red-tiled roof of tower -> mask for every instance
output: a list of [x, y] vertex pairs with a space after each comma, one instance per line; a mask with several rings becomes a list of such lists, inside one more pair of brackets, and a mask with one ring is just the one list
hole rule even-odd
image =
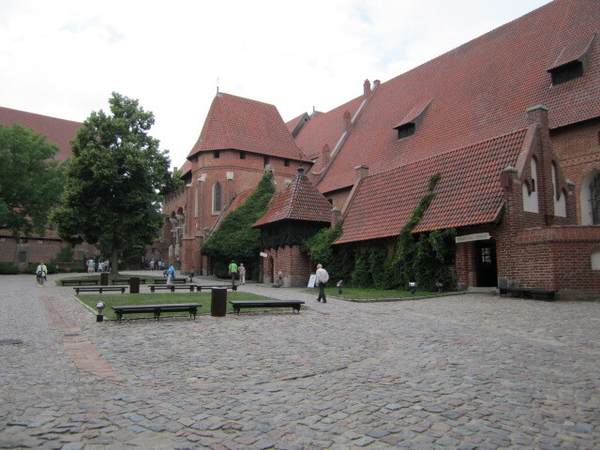
[[510, 165], [514, 166], [526, 140], [526, 134], [535, 132], [535, 125], [527, 129], [520, 130], [463, 148], [447, 152], [394, 169], [366, 177], [352, 202], [344, 219], [343, 234], [337, 243], [360, 241], [397, 236], [412, 215], [422, 197], [428, 193], [429, 180], [437, 173], [441, 173], [441, 177], [434, 190], [435, 197], [414, 230], [415, 232], [495, 222], [503, 207], [503, 196], [500, 180], [501, 171]]
[[[499, 135], [524, 128], [527, 124], [525, 111], [532, 106], [544, 103], [549, 109], [549, 124], [552, 129], [600, 117], [600, 46], [597, 38], [590, 50], [589, 65], [583, 76], [553, 87], [548, 69], [557, 63], [576, 56], [600, 29], [600, 8], [597, 0], [556, 0], [540, 8], [393, 79], [379, 85], [373, 92], [350, 131], [343, 146], [332, 158], [330, 166], [317, 186], [322, 193], [350, 187], [354, 181], [354, 167], [366, 164], [373, 174], [429, 158], [452, 148], [460, 148]], [[317, 155], [326, 143], [332, 150], [343, 132], [341, 125], [343, 105], [333, 117], [339, 121], [334, 127], [330, 113], [315, 118], [305, 125], [296, 141], [307, 155]], [[399, 139], [395, 127], [415, 109], [432, 100], [413, 136]]]
[[332, 206], [327, 200], [316, 188], [304, 173], [304, 169], [299, 167], [297, 175], [289, 186], [283, 191], [273, 198], [266, 213], [263, 217], [253, 224], [254, 227], [285, 220], [295, 220], [319, 222], [331, 222], [331, 212]]
[[0, 123], [6, 126], [12, 126], [13, 123], [18, 123], [27, 128], [32, 129], [36, 133], [45, 135], [48, 141], [57, 145], [60, 150], [55, 157], [58, 160], [64, 160], [72, 156], [71, 147], [69, 141], [75, 138], [77, 130], [83, 125], [81, 123], [23, 111], [0, 107]]
[[199, 152], [208, 151], [233, 149], [300, 161], [308, 161], [306, 157], [296, 145], [292, 137], [275, 106], [253, 100], [222, 93], [220, 93], [214, 98], [199, 138], [188, 156], [190, 158]]

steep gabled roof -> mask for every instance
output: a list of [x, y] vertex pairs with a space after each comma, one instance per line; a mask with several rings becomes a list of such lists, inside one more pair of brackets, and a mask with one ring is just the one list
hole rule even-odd
[[[382, 84], [375, 90], [346, 138], [345, 144], [332, 158], [331, 164], [318, 184], [320, 192], [331, 192], [351, 186], [354, 181], [354, 166], [369, 165], [371, 175], [432, 157], [451, 148], [458, 148], [526, 127], [526, 108], [538, 104], [548, 105], [550, 127], [554, 129], [600, 116], [600, 45], [591, 38], [600, 31], [600, 9], [598, 0], [557, 0]], [[331, 127], [328, 113], [321, 117], [322, 126], [316, 119], [308, 122], [295, 140], [307, 155], [318, 154], [326, 143], [333, 149], [343, 130]], [[553, 87], [548, 69], [576, 57], [590, 42], [588, 66], [584, 76]], [[419, 127], [412, 136], [400, 140], [395, 127], [411, 116], [411, 111], [432, 100]]]
[[285, 220], [296, 220], [316, 222], [331, 222], [331, 205], [306, 176], [303, 168], [299, 168], [297, 175], [289, 186], [282, 192], [275, 196], [266, 213], [263, 217], [253, 224], [253, 228], [268, 224]]
[[[346, 111], [354, 116], [365, 99], [362, 95], [342, 105], [327, 113], [322, 113], [312, 114], [309, 121], [303, 126], [296, 138], [296, 143], [301, 150], [311, 159], [318, 157], [323, 147], [327, 144], [331, 152], [335, 151], [337, 145], [346, 129], [346, 124], [344, 118]], [[318, 161], [312, 169], [318, 171], [323, 168]]]
[[413, 232], [494, 222], [498, 217], [503, 206], [503, 196], [500, 180], [501, 171], [510, 165], [515, 165], [519, 154], [525, 150], [526, 134], [535, 132], [535, 126], [524, 129], [459, 149], [447, 152], [394, 169], [366, 177], [352, 202], [344, 219], [343, 234], [337, 243], [344, 243], [397, 236], [409, 219], [423, 196], [428, 193], [430, 178], [439, 172], [441, 177], [434, 190], [435, 197]]
[[299, 150], [276, 108], [272, 105], [227, 94], [219, 93], [214, 99], [204, 124], [200, 137], [189, 154], [188, 159], [199, 152], [207, 151], [233, 149], [289, 159], [303, 161], [308, 161], [303, 153]]
[[69, 141], [75, 138], [77, 130], [83, 125], [81, 123], [12, 109], [8, 108], [0, 107], [0, 122], [6, 126], [10, 126], [16, 122], [27, 128], [31, 129], [35, 132], [47, 136], [47, 140], [57, 145], [60, 149], [59, 153], [54, 157], [58, 160], [64, 160], [72, 156], [71, 147]]

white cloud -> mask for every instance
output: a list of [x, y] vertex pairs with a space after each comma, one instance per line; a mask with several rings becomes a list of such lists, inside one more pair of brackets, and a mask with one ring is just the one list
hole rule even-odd
[[98, 2], [75, 0], [4, 0], [0, 5], [0, 79], [2, 106], [73, 120], [82, 121], [94, 110], [105, 109], [112, 90], [137, 99], [144, 108], [155, 113], [156, 123], [151, 132], [171, 153], [174, 166], [180, 166], [200, 132], [218, 83], [221, 91], [274, 104], [286, 121], [314, 107], [325, 112], [361, 94], [364, 79], [385, 81], [465, 42], [549, 2], [545, 0], [457, 0], [453, 1], [435, 0], [306, 1], [302, 2], [226, 0], [217, 2], [113, 0]]

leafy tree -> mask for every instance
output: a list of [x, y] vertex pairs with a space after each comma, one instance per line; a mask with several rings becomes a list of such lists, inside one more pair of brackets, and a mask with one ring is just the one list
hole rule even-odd
[[66, 184], [61, 206], [54, 215], [60, 236], [68, 242], [74, 244], [84, 241], [110, 249], [111, 259], [111, 274], [116, 276], [120, 251], [127, 246], [151, 244], [158, 235], [164, 221], [160, 208], [161, 195], [175, 190], [180, 186], [169, 171], [170, 160], [166, 151], [159, 151], [159, 141], [147, 134], [154, 122], [154, 113], [144, 111], [135, 100], [113, 93], [109, 101], [111, 113], [93, 112], [78, 131], [75, 139], [71, 143], [74, 156], [68, 162], [66, 170]]
[[0, 227], [9, 229], [16, 240], [20, 239], [21, 234], [27, 236], [33, 232], [44, 235], [51, 210], [57, 203], [63, 188], [63, 174], [60, 163], [54, 159], [59, 149], [55, 144], [46, 141], [46, 137], [18, 124], [7, 127], [0, 124]]
[[260, 229], [251, 228], [251, 225], [259, 219], [266, 213], [269, 202], [275, 190], [272, 180], [273, 174], [269, 172], [263, 176], [256, 189], [241, 206], [227, 214], [218, 228], [202, 246], [201, 253], [211, 258], [211, 263], [215, 274], [223, 277], [227, 275], [227, 267], [230, 261], [243, 262], [249, 273], [255, 269], [257, 257], [261, 249]]

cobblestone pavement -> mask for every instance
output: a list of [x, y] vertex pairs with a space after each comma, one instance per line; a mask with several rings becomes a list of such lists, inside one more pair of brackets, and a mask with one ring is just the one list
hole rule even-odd
[[316, 303], [314, 293], [249, 284], [239, 289], [279, 298], [304, 299], [309, 307], [297, 315], [285, 310], [266, 313], [254, 311], [219, 318], [204, 314], [193, 320], [182, 318], [95, 322], [95, 314], [74, 299], [72, 288], [53, 286], [53, 276], [44, 288], [36, 288], [32, 276], [1, 276], [0, 281], [0, 448], [83, 449], [370, 449], [595, 449], [600, 448], [600, 302], [543, 302], [474, 294], [398, 302], [353, 303], [331, 298], [327, 304]]

